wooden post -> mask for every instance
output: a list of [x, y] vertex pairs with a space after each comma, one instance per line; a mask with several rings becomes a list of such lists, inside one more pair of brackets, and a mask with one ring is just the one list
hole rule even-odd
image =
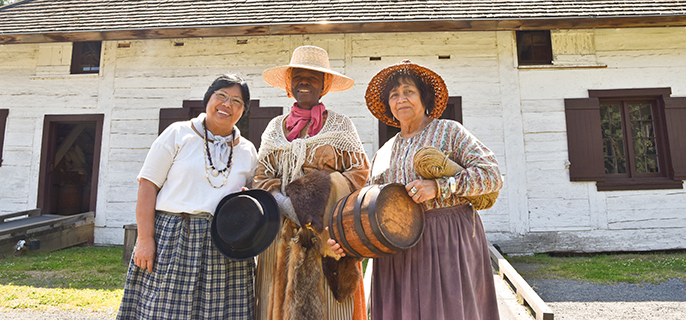
[[137, 236], [137, 224], [130, 224], [128, 225], [124, 225], [125, 233], [123, 253], [123, 257], [122, 264], [124, 266], [128, 266], [130, 262], [134, 247], [136, 242]]

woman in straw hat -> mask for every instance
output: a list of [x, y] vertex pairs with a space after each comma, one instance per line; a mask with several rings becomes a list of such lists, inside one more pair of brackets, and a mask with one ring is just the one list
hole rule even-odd
[[[403, 183], [413, 200], [425, 207], [425, 230], [421, 239], [414, 247], [391, 256], [375, 259], [373, 264], [371, 318], [375, 320], [390, 319], [442, 319], [489, 320], [498, 319], [497, 302], [487, 244], [481, 220], [464, 196], [472, 196], [497, 192], [503, 183], [494, 154], [460, 124], [456, 121], [437, 119], [447, 106], [448, 92], [442, 77], [430, 70], [406, 60], [382, 70], [371, 79], [366, 92], [367, 106], [374, 116], [390, 126], [400, 127], [401, 131], [376, 152], [369, 184]], [[418, 174], [413, 162], [415, 153], [425, 146], [435, 147], [465, 169], [449, 176], [425, 180]]]
[[330, 69], [328, 55], [324, 49], [314, 46], [301, 46], [294, 50], [290, 64], [266, 70], [263, 74], [264, 80], [272, 86], [286, 90], [288, 96], [296, 99], [289, 113], [272, 119], [262, 135], [258, 166], [252, 186], [272, 192], [277, 200], [284, 224], [280, 235], [270, 248], [258, 257], [256, 294], [257, 300], [257, 319], [311, 319], [315, 320], [366, 319], [366, 315], [359, 260], [349, 257], [332, 256], [327, 242], [328, 236], [324, 223], [326, 214], [338, 199], [363, 186], [369, 175], [369, 164], [355, 127], [347, 116], [326, 109], [319, 99], [329, 92], [346, 91], [354, 85], [353, 80]]
[[193, 119], [174, 123], [164, 130], [152, 144], [138, 177], [139, 185], [136, 213], [138, 236], [130, 264], [122, 300], [117, 319], [254, 319], [254, 260], [231, 260], [222, 255], [211, 241], [211, 219], [222, 198], [251, 184], [257, 162], [257, 153], [253, 144], [241, 136], [236, 124], [247, 109], [250, 95], [247, 83], [237, 75], [224, 75], [215, 79], [204, 95], [205, 112]]

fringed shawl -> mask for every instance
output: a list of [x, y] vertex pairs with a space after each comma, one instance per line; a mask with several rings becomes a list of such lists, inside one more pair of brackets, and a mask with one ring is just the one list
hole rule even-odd
[[[345, 171], [355, 168], [363, 168], [365, 164], [365, 157], [364, 150], [354, 125], [348, 117], [327, 109], [328, 115], [321, 131], [313, 137], [298, 138], [291, 142], [287, 141], [283, 128], [283, 123], [287, 115], [282, 115], [272, 119], [261, 137], [261, 144], [258, 156], [259, 161], [266, 168], [265, 172], [269, 173], [276, 177], [282, 177], [281, 192], [292, 181], [304, 175], [302, 168], [306, 161], [313, 162], [316, 149], [326, 145], [332, 146], [337, 157], [342, 157], [346, 152], [350, 159], [350, 166], [344, 168]], [[270, 156], [274, 156], [274, 162], [269, 161]]]

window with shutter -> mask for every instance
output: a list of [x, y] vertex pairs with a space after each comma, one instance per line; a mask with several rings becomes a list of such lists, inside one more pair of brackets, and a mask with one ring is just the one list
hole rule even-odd
[[571, 181], [595, 181], [599, 191], [620, 190], [661, 189], [681, 188], [686, 177], [686, 130], [682, 129], [686, 119], [686, 98], [671, 98], [671, 88], [646, 89], [589, 90], [589, 99], [565, 99], [565, 112], [566, 118]]

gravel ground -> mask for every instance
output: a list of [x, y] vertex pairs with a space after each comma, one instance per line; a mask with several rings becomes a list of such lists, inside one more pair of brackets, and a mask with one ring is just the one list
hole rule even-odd
[[47, 320], [45, 319], [54, 320], [108, 320], [115, 319], [116, 315], [116, 311], [108, 312], [88, 312], [66, 311], [55, 309], [51, 309], [39, 311], [34, 311], [14, 309], [0, 309], [0, 320]]
[[[565, 279], [524, 278], [553, 311], [555, 320], [651, 320], [655, 319], [668, 320], [681, 320], [686, 319], [686, 282], [679, 279], [670, 279], [664, 282], [657, 284], [648, 283], [634, 284], [621, 283], [609, 285], [605, 285], [588, 282]], [[536, 268], [536, 265], [512, 264], [519, 271], [529, 268]]]
[[548, 306], [554, 311], [554, 320], [658, 320], [681, 320], [686, 319], [686, 302], [664, 302], [652, 301], [650, 302], [558, 302], [548, 303]]

